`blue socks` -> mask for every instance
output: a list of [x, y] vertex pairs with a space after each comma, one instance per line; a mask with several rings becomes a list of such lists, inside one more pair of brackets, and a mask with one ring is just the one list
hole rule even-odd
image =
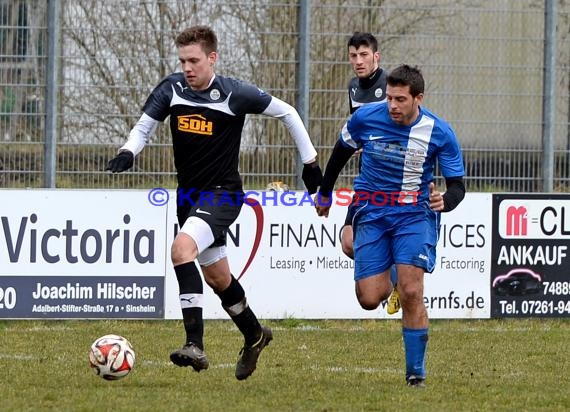
[[403, 328], [402, 330], [405, 350], [406, 368], [406, 378], [413, 376], [420, 378], [425, 379], [426, 375], [425, 368], [425, 360], [428, 338], [428, 328], [417, 329]]

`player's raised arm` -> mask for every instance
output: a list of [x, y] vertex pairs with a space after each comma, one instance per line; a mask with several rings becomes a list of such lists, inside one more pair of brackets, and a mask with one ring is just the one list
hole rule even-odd
[[301, 159], [304, 164], [302, 178], [309, 193], [311, 194], [315, 193], [322, 180], [322, 172], [316, 158], [317, 153], [311, 141], [308, 133], [298, 113], [294, 107], [272, 95], [272, 99], [269, 105], [262, 114], [277, 118], [283, 122], [292, 136], [299, 151]]

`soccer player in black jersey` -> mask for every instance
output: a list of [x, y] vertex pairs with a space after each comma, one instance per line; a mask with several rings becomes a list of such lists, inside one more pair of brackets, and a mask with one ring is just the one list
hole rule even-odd
[[[254, 372], [260, 352], [273, 338], [271, 329], [261, 325], [249, 306], [242, 286], [230, 272], [225, 245], [228, 228], [239, 215], [243, 196], [242, 182], [238, 169], [240, 143], [246, 114], [262, 114], [277, 118], [285, 124], [296, 144], [304, 165], [302, 177], [308, 191], [315, 194], [322, 178], [321, 170], [316, 161], [316, 152], [298, 112], [290, 105], [249, 83], [215, 74], [214, 69], [217, 58], [217, 36], [211, 28], [204, 26], [195, 26], [182, 31], [175, 40], [182, 71], [171, 74], [162, 80], [151, 93], [143, 107], [143, 114], [131, 131], [127, 142], [120, 148], [117, 156], [110, 161], [107, 169], [114, 173], [125, 171], [133, 165], [134, 157], [141, 151], [159, 123], [169, 119], [178, 184], [177, 214], [180, 230], [172, 244], [171, 257], [179, 286], [179, 294], [187, 343], [182, 348], [171, 353], [170, 360], [178, 366], [191, 366], [198, 372], [208, 368], [209, 362], [204, 352], [202, 307], [203, 283], [195, 261], [200, 264], [205, 281], [220, 298], [221, 304], [243, 335], [245, 341], [237, 362], [235, 375], [238, 380], [246, 379]], [[236, 199], [235, 204], [227, 199]]]
[[[349, 60], [355, 77], [350, 80], [348, 86], [349, 104], [350, 114], [354, 113], [358, 108], [366, 104], [382, 103], [386, 101], [386, 84], [387, 72], [379, 66], [381, 57], [378, 47], [378, 42], [374, 35], [368, 32], [354, 32], [347, 44]], [[348, 208], [344, 224], [341, 230], [341, 246], [344, 253], [350, 258], [354, 259], [352, 222], [354, 215], [355, 207], [352, 203]], [[390, 315], [398, 312], [400, 308], [399, 295], [395, 287], [388, 300], [387, 311]], [[391, 272], [392, 283], [396, 284], [397, 276], [395, 266]]]
[[[382, 102], [386, 101], [386, 71], [379, 67], [380, 57], [380, 53], [378, 50], [378, 41], [371, 33], [365, 32], [355, 32], [350, 38], [347, 45], [350, 64], [355, 75], [349, 82], [348, 87], [349, 104], [350, 114], [354, 113], [358, 108], [365, 104]], [[352, 221], [354, 208], [351, 204], [348, 209], [343, 228], [341, 230], [341, 244], [343, 252], [352, 259], [354, 255], [353, 248], [353, 240]]]
[[350, 81], [348, 86], [350, 114], [354, 113], [359, 107], [365, 104], [383, 102], [386, 100], [386, 82], [387, 72], [379, 66], [381, 56], [378, 50], [378, 44], [377, 40], [371, 33], [363, 32], [355, 32], [352, 37], [348, 40], [348, 51], [349, 61], [355, 76]]

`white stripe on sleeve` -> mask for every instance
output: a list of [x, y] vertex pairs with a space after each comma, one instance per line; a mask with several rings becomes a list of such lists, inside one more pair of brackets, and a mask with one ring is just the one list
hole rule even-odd
[[262, 114], [277, 118], [284, 123], [295, 142], [301, 157], [303, 163], [308, 163], [317, 157], [317, 153], [311, 141], [307, 131], [297, 111], [289, 104], [273, 96], [269, 105]]
[[146, 114], [144, 112], [130, 132], [128, 140], [119, 150], [123, 150], [125, 149], [131, 151], [135, 156], [139, 154], [154, 133], [159, 123], [159, 122]]

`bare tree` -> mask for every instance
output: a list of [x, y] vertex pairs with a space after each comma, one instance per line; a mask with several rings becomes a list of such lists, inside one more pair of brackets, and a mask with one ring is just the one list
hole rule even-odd
[[[358, 1], [339, 1], [335, 6], [328, 4], [314, 8], [312, 17], [313, 45], [311, 56], [313, 62], [311, 74], [313, 93], [311, 99], [311, 134], [321, 148], [320, 153], [326, 158], [337, 140], [340, 127], [348, 114], [347, 94], [346, 87], [352, 74], [348, 63], [347, 46], [348, 38], [356, 31], [372, 32], [378, 39], [382, 60], [381, 65], [388, 70], [387, 66], [402, 63], [424, 65], [438, 51], [431, 48], [427, 50], [417, 43], [412, 43], [407, 40], [417, 33], [428, 33], [434, 36], [452, 32], [461, 33], [460, 0], [402, 1], [380, 0], [362, 0]], [[340, 183], [349, 184], [352, 177], [357, 174], [357, 162], [352, 162], [349, 166], [348, 179]], [[319, 92], [319, 90], [338, 90], [337, 95]]]
[[[154, 0], [145, 2], [84, 0], [80, 2], [68, 2], [63, 17], [64, 78], [62, 82], [63, 124], [62, 141], [116, 144], [122, 141], [140, 114], [140, 108], [151, 89], [162, 77], [178, 69], [173, 37], [183, 28], [193, 24], [208, 24], [215, 28], [220, 38], [220, 57], [218, 69], [222, 74], [249, 80], [282, 99], [295, 104], [298, 57], [298, 22], [299, 5], [295, 2], [274, 3], [267, 0], [188, 2]], [[316, 4], [312, 9], [311, 60], [310, 133], [318, 147], [330, 148], [334, 144], [340, 121], [347, 113], [345, 86], [351, 74], [346, 59], [346, 40], [354, 30], [371, 31], [379, 36], [383, 55], [397, 62], [405, 52], [405, 58], [420, 61], [428, 54], [422, 48], [402, 47], [408, 36], [418, 32], [440, 34], [461, 26], [455, 18], [457, 8], [446, 6], [460, 4], [463, 0], [408, 1], [404, 3], [385, 0], [338, 1]], [[241, 169], [247, 184], [258, 187], [264, 184], [256, 178], [260, 174], [282, 178], [295, 176], [296, 151], [292, 140], [279, 122], [254, 116], [246, 124], [242, 149]], [[163, 127], [153, 144], [168, 145], [169, 135]]]
[[15, 0], [0, 2], [0, 128], [3, 140], [16, 141], [36, 141], [42, 138], [40, 117], [41, 119], [41, 95], [38, 91], [37, 85], [41, 83], [43, 78], [43, 56], [39, 56], [39, 50], [46, 47], [39, 28], [45, 24], [46, 12], [45, 5], [38, 5], [33, 12], [29, 1]]
[[136, 6], [127, 2], [105, 2], [92, 0], [77, 2], [70, 2], [63, 15], [63, 73], [62, 104], [64, 115], [64, 134], [61, 139], [68, 142], [115, 143], [124, 138], [129, 129], [134, 125], [150, 86], [175, 69], [175, 61], [172, 55], [172, 28], [175, 14], [161, 2], [141, 2]]

